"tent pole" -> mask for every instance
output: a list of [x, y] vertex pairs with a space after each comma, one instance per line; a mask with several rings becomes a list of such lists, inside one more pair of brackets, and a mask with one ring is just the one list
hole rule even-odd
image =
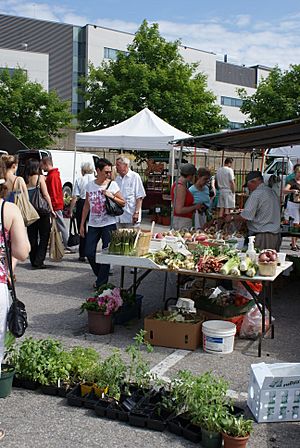
[[73, 172], [72, 189], [72, 197], [73, 195], [75, 183], [75, 175], [76, 167], [76, 163], [77, 149], [75, 144], [74, 153], [74, 157]]
[[176, 201], [176, 195], [178, 183], [182, 161], [183, 146], [183, 142], [181, 142], [180, 147], [179, 158], [178, 162], [178, 166], [176, 178], [176, 183], [174, 191], [174, 203], [173, 205], [171, 201], [172, 206], [171, 221], [171, 228], [173, 228], [174, 214], [175, 207]]

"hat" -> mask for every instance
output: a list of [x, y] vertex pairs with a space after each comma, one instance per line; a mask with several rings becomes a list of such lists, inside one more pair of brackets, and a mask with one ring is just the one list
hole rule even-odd
[[259, 171], [251, 171], [246, 175], [245, 184], [243, 186], [244, 188], [247, 187], [247, 183], [252, 180], [256, 179], [260, 179], [263, 180], [263, 177], [261, 172]]
[[180, 171], [181, 175], [187, 176], [192, 175], [196, 175], [197, 170], [196, 169], [194, 165], [190, 163], [185, 163], [187, 164], [184, 164], [180, 167]]

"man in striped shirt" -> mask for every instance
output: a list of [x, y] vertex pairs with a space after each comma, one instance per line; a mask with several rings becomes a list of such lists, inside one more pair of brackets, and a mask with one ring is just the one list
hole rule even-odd
[[255, 235], [255, 246], [260, 249], [274, 249], [278, 251], [281, 243], [280, 224], [281, 215], [280, 208], [280, 200], [274, 191], [264, 183], [263, 177], [260, 171], [250, 171], [246, 177], [246, 182], [244, 186], [248, 188], [250, 195], [245, 204], [244, 210], [240, 214], [239, 219], [246, 220], [248, 228], [249, 235]]

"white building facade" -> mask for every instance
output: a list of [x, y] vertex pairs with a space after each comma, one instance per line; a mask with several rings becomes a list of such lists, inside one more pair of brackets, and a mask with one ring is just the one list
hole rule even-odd
[[[12, 70], [19, 66], [26, 71], [30, 80], [39, 82], [47, 90], [56, 90], [60, 98], [71, 101], [71, 111], [75, 114], [84, 107], [84, 103], [78, 92], [79, 78], [88, 74], [88, 66], [90, 62], [96, 67], [100, 65], [103, 60], [115, 60], [118, 51], [127, 51], [128, 45], [132, 43], [135, 35], [128, 33], [93, 25], [81, 27], [71, 25], [4, 15], [0, 15], [0, 70], [6, 67]], [[270, 68], [261, 66], [249, 67], [241, 66], [227, 62], [227, 55], [222, 62], [214, 53], [188, 47], [181, 45], [179, 50], [185, 62], [190, 63], [199, 63], [198, 70], [207, 76], [207, 87], [216, 95], [216, 101], [222, 108], [223, 114], [229, 119], [231, 129], [241, 127], [246, 118], [240, 111], [241, 101], [237, 92], [239, 88], [244, 88], [249, 95], [255, 93], [258, 83], [269, 74]]]

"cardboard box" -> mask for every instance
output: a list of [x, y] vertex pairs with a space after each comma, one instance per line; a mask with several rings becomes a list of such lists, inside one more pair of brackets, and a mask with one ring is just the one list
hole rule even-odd
[[[187, 322], [174, 322], [156, 319], [154, 318], [155, 314], [147, 316], [144, 320], [144, 330], [147, 332], [145, 338], [151, 345], [190, 350], [194, 350], [202, 344], [202, 323], [205, 319], [203, 317], [198, 315], [195, 323]], [[162, 312], [166, 315], [171, 312], [166, 311]]]
[[300, 421], [300, 363], [276, 363], [272, 364], [260, 363], [251, 365], [250, 381], [249, 383], [247, 404], [251, 411], [257, 422], [263, 422]]

